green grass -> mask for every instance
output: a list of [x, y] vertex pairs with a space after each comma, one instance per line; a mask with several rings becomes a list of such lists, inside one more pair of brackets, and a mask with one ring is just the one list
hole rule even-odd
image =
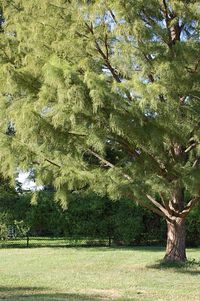
[[184, 266], [172, 266], [159, 264], [159, 260], [163, 257], [164, 249], [154, 247], [122, 248], [69, 248], [61, 247], [47, 248], [18, 248], [0, 249], [0, 300], [53, 300], [86, 301], [114, 300], [115, 301], [125, 300], [152, 301], [200, 301], [200, 249], [192, 249], [188, 250], [188, 258], [192, 260]]

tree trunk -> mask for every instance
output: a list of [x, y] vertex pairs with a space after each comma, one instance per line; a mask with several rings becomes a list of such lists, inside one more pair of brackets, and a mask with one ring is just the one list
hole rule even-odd
[[182, 218], [177, 218], [172, 222], [167, 221], [167, 240], [166, 253], [164, 259], [165, 262], [182, 262], [186, 261], [185, 239], [186, 235], [185, 226], [185, 220]]

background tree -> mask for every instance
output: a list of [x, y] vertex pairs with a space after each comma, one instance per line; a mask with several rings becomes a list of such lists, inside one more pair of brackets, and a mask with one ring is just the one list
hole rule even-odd
[[[128, 197], [166, 219], [168, 227], [168, 234], [165, 261], [182, 261], [186, 260], [185, 247], [185, 219], [192, 208], [199, 200], [200, 169], [199, 164], [200, 150], [199, 146], [200, 132], [199, 125], [200, 101], [199, 78], [200, 51], [199, 34], [199, 3], [195, 1], [158, 0], [148, 1], [71, 1], [57, 0], [53, 2], [46, 1], [2, 1], [3, 9], [6, 21], [3, 26], [2, 38], [0, 75], [1, 83], [1, 137], [1, 150], [0, 154], [2, 172], [11, 175], [17, 167], [34, 169], [39, 183], [53, 183], [57, 191], [57, 198], [65, 201], [67, 190], [88, 188], [98, 193], [106, 194], [113, 198]], [[14, 125], [15, 135], [4, 136], [9, 121]]]
[[9, 179], [4, 179], [1, 174], [0, 179], [0, 239], [5, 239], [8, 237], [9, 233], [9, 226], [13, 225], [16, 217], [19, 213], [15, 205], [19, 203], [20, 197], [17, 190], [20, 190], [20, 185], [18, 182], [16, 189], [10, 185], [10, 183]]

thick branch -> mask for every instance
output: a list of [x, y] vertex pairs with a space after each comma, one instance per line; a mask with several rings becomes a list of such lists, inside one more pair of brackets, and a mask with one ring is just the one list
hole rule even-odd
[[[140, 154], [137, 150], [136, 146], [134, 147], [126, 140], [122, 137], [116, 135], [116, 138], [114, 138], [127, 153], [131, 155], [136, 159], [137, 158], [141, 158], [141, 157], [143, 154], [148, 157], [151, 162], [153, 161], [155, 163], [157, 171], [161, 176], [167, 179], [169, 178], [168, 171], [164, 164], [165, 163], [159, 162], [159, 161], [156, 157], [144, 149], [140, 146]], [[111, 139], [113, 138], [108, 138]]]
[[180, 214], [179, 216], [184, 218], [188, 215], [191, 210], [200, 200], [200, 196], [197, 197], [192, 199], [191, 199]]
[[110, 162], [102, 157], [98, 154], [90, 149], [87, 149], [88, 154], [89, 153], [98, 159], [99, 159], [99, 161], [103, 163], [105, 166], [109, 166], [109, 167], [113, 168], [116, 166]]
[[88, 135], [83, 133], [78, 133], [70, 131], [67, 133], [72, 135], [84, 137]]
[[[106, 166], [113, 168], [116, 166], [110, 162], [102, 157], [98, 154], [90, 149], [88, 149], [87, 152], [91, 154], [95, 157]], [[131, 181], [132, 179], [130, 176], [122, 172], [122, 174], [124, 177], [125, 178]]]
[[143, 207], [146, 208], [160, 216], [164, 218], [167, 218], [168, 219], [164, 213], [156, 208], [151, 206], [148, 204], [147, 204], [141, 200], [137, 199], [136, 200], [138, 203], [139, 204]]
[[184, 152], [187, 153], [189, 152], [197, 146], [198, 144], [199, 143], [196, 142], [192, 143], [187, 149], [186, 148]]
[[198, 157], [193, 163], [192, 167], [194, 168], [195, 167], [199, 164], [197, 163], [200, 163], [200, 157]]
[[163, 204], [170, 215], [172, 214], [172, 211], [169, 205], [169, 203], [166, 199], [162, 194], [161, 192], [160, 194]]
[[164, 215], [164, 217], [166, 217], [170, 218], [169, 212], [158, 202], [151, 196], [148, 194], [146, 196], [151, 203], [155, 205], [153, 206], [156, 206]]
[[[146, 203], [140, 199], [138, 199], [129, 194], [128, 196], [132, 198], [144, 207], [163, 217], [167, 219], [170, 219], [170, 216], [167, 210], [158, 202], [152, 197], [151, 196], [147, 194], [146, 196], [147, 198], [155, 207], [153, 207]], [[90, 149], [89, 149], [86, 151], [94, 156], [99, 159], [99, 161], [105, 164], [105, 166], [108, 166], [114, 169], [115, 165], [103, 158], [98, 154]], [[127, 179], [131, 181], [133, 180], [130, 176], [124, 173], [122, 175]]]
[[134, 195], [130, 194], [129, 194], [126, 196], [133, 200], [137, 202], [137, 203], [143, 207], [148, 209], [153, 212], [162, 217], [167, 218], [165, 214], [157, 208], [156, 207], [152, 207], [151, 205], [146, 203], [141, 199], [136, 198]]

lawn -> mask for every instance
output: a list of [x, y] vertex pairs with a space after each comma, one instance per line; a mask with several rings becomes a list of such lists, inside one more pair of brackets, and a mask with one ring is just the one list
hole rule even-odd
[[126, 300], [151, 301], [186, 301], [190, 300], [195, 301], [200, 301], [200, 249], [192, 249], [188, 250], [188, 258], [192, 261], [184, 267], [166, 267], [158, 264], [158, 260], [162, 258], [164, 250], [160, 248], [153, 247], [123, 248], [88, 248], [44, 247], [42, 248], [4, 248], [0, 249], [0, 300], [53, 300], [86, 301], [115, 300], [114, 301]]

